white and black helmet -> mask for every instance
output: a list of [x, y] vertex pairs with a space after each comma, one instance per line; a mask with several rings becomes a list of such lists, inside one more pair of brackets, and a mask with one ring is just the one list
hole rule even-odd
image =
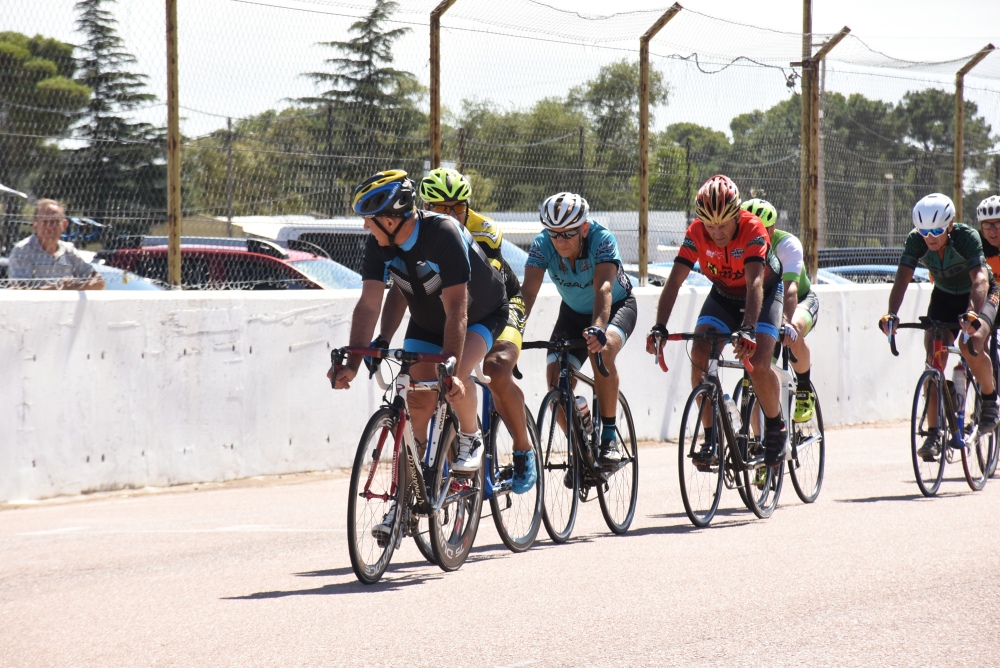
[[567, 230], [582, 226], [589, 218], [589, 205], [585, 198], [577, 194], [568, 192], [562, 192], [548, 197], [540, 208], [540, 221], [546, 228], [556, 230]]
[[932, 193], [920, 199], [914, 207], [912, 215], [913, 224], [915, 228], [924, 230], [948, 227], [955, 219], [955, 207], [951, 198], [941, 193]]
[[977, 207], [977, 221], [981, 222], [1000, 219], [1000, 195], [993, 195], [982, 200]]

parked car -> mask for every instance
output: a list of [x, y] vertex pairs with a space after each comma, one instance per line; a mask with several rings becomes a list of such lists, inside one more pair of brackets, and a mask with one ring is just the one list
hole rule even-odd
[[[187, 289], [329, 289], [361, 288], [360, 275], [318, 253], [284, 247], [272, 242], [255, 239], [221, 238], [195, 238], [184, 237], [181, 241], [181, 285]], [[127, 270], [163, 283], [168, 283], [167, 251], [168, 247], [163, 237], [127, 238], [123, 247], [109, 248], [97, 254], [107, 265]]]
[[[873, 284], [894, 283], [897, 265], [886, 265], [870, 264], [868, 265], [855, 265], [835, 267], [828, 267], [825, 271], [849, 280], [854, 283]], [[930, 283], [930, 277], [927, 269], [922, 267], [916, 267], [910, 283]]]

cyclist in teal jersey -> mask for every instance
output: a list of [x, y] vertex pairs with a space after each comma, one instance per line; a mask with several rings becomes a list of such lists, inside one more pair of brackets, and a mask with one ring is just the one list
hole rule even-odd
[[743, 203], [741, 207], [759, 217], [766, 229], [773, 250], [781, 264], [784, 287], [783, 308], [784, 321], [782, 328], [784, 340], [795, 359], [792, 366], [797, 378], [796, 402], [793, 417], [794, 422], [809, 422], [815, 413], [815, 402], [810, 383], [811, 355], [805, 339], [815, 326], [819, 315], [819, 299], [812, 287], [805, 268], [802, 243], [796, 236], [785, 230], [778, 230], [775, 226], [778, 216], [776, 209], [768, 201], [757, 198]]
[[[944, 194], [935, 193], [922, 198], [915, 206], [913, 212], [914, 229], [908, 234], [889, 298], [888, 313], [880, 319], [879, 327], [887, 335], [894, 332], [899, 319], [897, 313], [918, 262], [922, 261], [935, 281], [927, 314], [933, 320], [956, 323], [945, 344], [950, 345], [959, 330], [968, 336], [968, 343], [960, 336], [959, 345], [962, 355], [982, 390], [979, 430], [983, 433], [993, 432], [1000, 421], [997, 397], [989, 355], [970, 356], [968, 345], [973, 345], [977, 351], [988, 350], [989, 333], [993, 330], [1000, 294], [1000, 289], [985, 261], [979, 234], [967, 225], [954, 222], [955, 210], [952, 200]], [[931, 459], [939, 455], [939, 438], [932, 434], [917, 452], [922, 458]], [[931, 333], [927, 332], [925, 342], [928, 363], [932, 362], [933, 341]], [[936, 427], [938, 417], [935, 410], [928, 410], [928, 424], [931, 429]]]
[[[622, 459], [616, 438], [616, 412], [619, 382], [615, 359], [634, 328], [637, 316], [636, 301], [631, 292], [631, 283], [623, 269], [616, 239], [609, 230], [589, 219], [589, 206], [583, 196], [563, 191], [548, 198], [541, 207], [540, 219], [546, 229], [536, 237], [530, 249], [522, 285], [526, 314], [530, 312], [546, 272], [554, 282], [563, 301], [551, 338], [586, 338], [589, 355], [601, 352], [609, 377], [594, 373], [602, 427], [599, 460], [605, 464], [615, 464]], [[557, 387], [559, 372], [554, 353], [548, 359], [548, 381], [551, 388]], [[574, 352], [570, 352], [572, 364], [579, 369], [583, 362]]]

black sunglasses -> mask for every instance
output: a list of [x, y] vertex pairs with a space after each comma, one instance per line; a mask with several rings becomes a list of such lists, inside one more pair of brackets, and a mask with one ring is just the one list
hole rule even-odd
[[548, 235], [553, 239], [559, 238], [566, 239], [571, 239], [575, 237], [580, 233], [579, 229], [575, 230], [560, 232], [548, 230]]

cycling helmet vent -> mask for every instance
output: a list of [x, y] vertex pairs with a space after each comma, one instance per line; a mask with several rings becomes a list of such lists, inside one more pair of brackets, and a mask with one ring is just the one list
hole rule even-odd
[[696, 200], [696, 216], [707, 226], [716, 226], [724, 224], [735, 217], [740, 211], [741, 201], [738, 189], [734, 182], [724, 175], [715, 175], [706, 181], [699, 189]]
[[433, 169], [419, 184], [419, 194], [422, 200], [427, 203], [436, 203], [453, 201], [460, 202], [467, 201], [471, 196], [471, 182], [466, 176], [453, 169], [445, 168]]
[[540, 221], [546, 228], [560, 230], [572, 229], [583, 225], [589, 218], [589, 205], [586, 199], [577, 194], [568, 192], [561, 192], [547, 198], [540, 209]]
[[940, 193], [932, 193], [920, 199], [914, 207], [912, 215], [912, 221], [915, 228], [925, 230], [946, 227], [954, 221], [955, 213], [955, 207], [950, 197]]
[[757, 216], [763, 222], [764, 226], [768, 228], [773, 226], [777, 220], [778, 216], [776, 209], [767, 201], [759, 198], [755, 198], [743, 203], [742, 208]]

